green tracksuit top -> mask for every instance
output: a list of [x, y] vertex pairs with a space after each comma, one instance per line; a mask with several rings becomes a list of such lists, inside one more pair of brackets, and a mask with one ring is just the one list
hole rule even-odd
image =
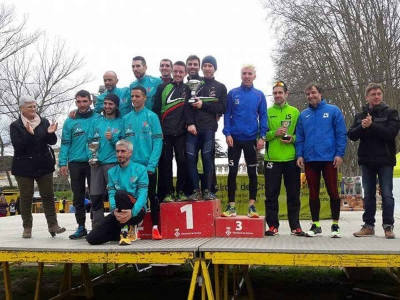
[[[268, 118], [268, 130], [266, 134], [265, 161], [280, 162], [285, 162], [290, 161], [295, 159], [295, 148], [294, 143], [296, 139], [295, 130], [298, 118], [300, 114], [298, 109], [286, 103], [282, 106], [276, 105], [274, 104], [272, 107], [268, 108], [267, 114]], [[275, 136], [275, 133], [278, 128], [282, 126], [282, 121], [290, 121], [290, 124], [288, 128], [287, 134], [293, 137], [292, 143], [288, 144], [281, 142], [281, 136]]]

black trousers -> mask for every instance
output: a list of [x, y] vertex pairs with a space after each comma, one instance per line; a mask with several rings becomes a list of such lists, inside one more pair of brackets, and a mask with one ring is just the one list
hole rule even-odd
[[[113, 212], [109, 214], [99, 222], [99, 224], [88, 234], [86, 238], [88, 243], [92, 245], [96, 245], [105, 243], [111, 241], [118, 241], [120, 236], [121, 229], [126, 225], [136, 225], [140, 223], [144, 218], [146, 212], [144, 208], [142, 208], [137, 216], [131, 218], [127, 223], [121, 224], [116, 218], [113, 213]], [[117, 209], [132, 209], [134, 205], [129, 198], [127, 192], [123, 191], [116, 191], [115, 197], [116, 205]]]
[[[163, 181], [166, 188], [166, 194], [174, 193], [173, 178], [173, 164], [174, 152], [177, 166], [177, 170], [176, 193], [182, 192], [187, 175], [186, 162], [185, 151], [186, 135], [182, 134], [177, 136], [165, 135], [163, 141], [163, 148], [159, 166], [163, 168], [159, 169], [159, 178], [158, 187]], [[163, 169], [163, 174], [160, 170]]]
[[247, 166], [247, 171], [249, 179], [249, 199], [256, 200], [257, 192], [257, 183], [258, 185], [257, 176], [257, 162], [256, 141], [254, 140], [242, 141], [234, 139], [233, 147], [228, 147], [229, 174], [228, 175], [228, 198], [229, 202], [235, 202], [236, 186], [236, 181], [238, 170], [240, 157], [243, 149], [245, 159]]
[[85, 202], [86, 184], [87, 183], [90, 190], [91, 171], [89, 163], [83, 162], [72, 162], [68, 164], [71, 182], [71, 187], [73, 194], [73, 205], [75, 209], [75, 215], [78, 226], [84, 226], [86, 219], [86, 213], [84, 203]]
[[150, 202], [150, 206], [152, 221], [152, 225], [158, 225], [159, 221], [159, 215], [160, 207], [159, 200], [156, 194], [157, 186], [157, 168], [154, 173], [150, 175], [148, 175], [149, 179], [148, 192], [148, 198]]
[[273, 226], [278, 228], [279, 226], [278, 214], [279, 210], [279, 205], [278, 198], [280, 193], [282, 176], [283, 176], [284, 182], [286, 189], [288, 215], [288, 219], [291, 230], [293, 230], [300, 227], [299, 219], [300, 203], [300, 168], [297, 167], [296, 160], [285, 162], [271, 162], [265, 161], [264, 164], [265, 192], [266, 200], [265, 199], [266, 217], [266, 221], [269, 227]]

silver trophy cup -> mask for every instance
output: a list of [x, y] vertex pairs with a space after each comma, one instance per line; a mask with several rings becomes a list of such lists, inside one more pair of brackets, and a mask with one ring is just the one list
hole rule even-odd
[[98, 157], [97, 159], [98, 154], [97, 152], [99, 148], [100, 144], [99, 142], [95, 141], [89, 143], [89, 149], [92, 153], [92, 158], [90, 159], [90, 163], [93, 164], [97, 164], [98, 162]]
[[[291, 122], [292, 121], [281, 121], [281, 126], [285, 128], [288, 128], [290, 126]], [[282, 140], [290, 140], [290, 138], [286, 133], [282, 138]]]
[[192, 97], [187, 101], [190, 103], [194, 103], [196, 102], [195, 97], [197, 91], [201, 84], [201, 81], [199, 80], [192, 79], [187, 82], [189, 83], [187, 83], [191, 91], [191, 95]]

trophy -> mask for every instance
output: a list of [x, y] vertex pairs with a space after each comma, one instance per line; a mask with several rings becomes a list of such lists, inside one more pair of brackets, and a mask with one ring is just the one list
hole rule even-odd
[[97, 156], [97, 152], [99, 148], [99, 142], [95, 141], [91, 142], [89, 142], [89, 149], [92, 153], [92, 157], [89, 161], [90, 164], [97, 164], [98, 162]]
[[[292, 121], [290, 121], [284, 120], [286, 121], [281, 121], [281, 126], [287, 129], [290, 126], [291, 122]], [[287, 135], [287, 133], [282, 137], [282, 141], [283, 140], [289, 141], [291, 138], [291, 137]]]
[[187, 101], [190, 103], [194, 103], [196, 102], [195, 97], [197, 91], [201, 84], [201, 81], [199, 80], [195, 80], [193, 79], [188, 81], [188, 85], [191, 91], [191, 95], [192, 97]]

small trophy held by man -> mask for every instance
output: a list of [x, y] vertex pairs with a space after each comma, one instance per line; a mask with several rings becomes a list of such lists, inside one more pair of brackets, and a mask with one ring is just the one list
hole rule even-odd
[[92, 153], [92, 157], [89, 161], [89, 162], [91, 165], [95, 165], [98, 164], [98, 157], [97, 159], [98, 154], [97, 152], [99, 148], [100, 144], [98, 141], [92, 141], [94, 142], [89, 142], [89, 149]]
[[[287, 129], [285, 130], [287, 130], [291, 123], [291, 121], [290, 121], [284, 120], [286, 121], [281, 121], [281, 126], [285, 128]], [[283, 135], [282, 140], [289, 141], [291, 138], [292, 137], [288, 135], [287, 132]]]
[[195, 97], [198, 90], [201, 85], [202, 82], [199, 80], [192, 79], [187, 82], [189, 83], [187, 83], [191, 91], [191, 95], [192, 97], [187, 101], [190, 103], [195, 103], [196, 101]]

